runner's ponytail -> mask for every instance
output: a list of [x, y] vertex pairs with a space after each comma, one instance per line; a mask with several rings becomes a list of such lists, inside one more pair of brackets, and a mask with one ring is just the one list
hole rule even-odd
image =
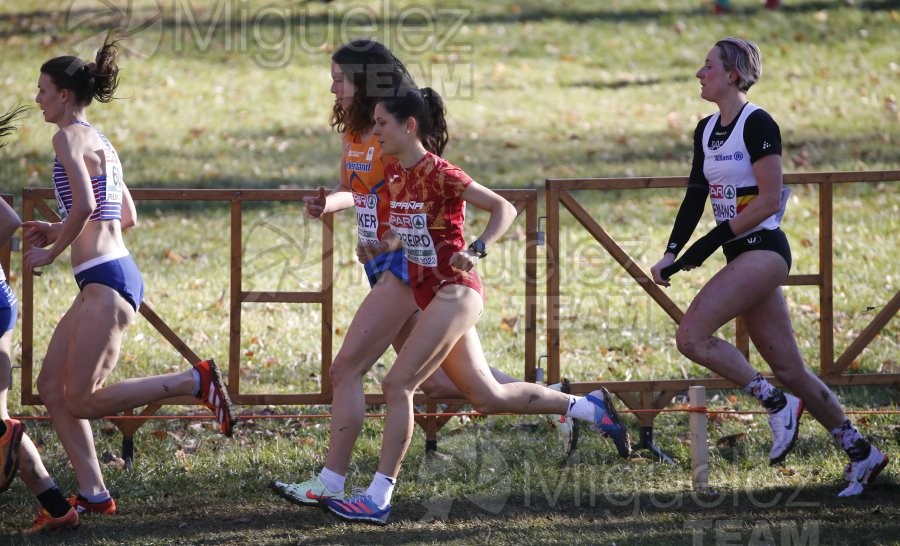
[[417, 134], [426, 150], [437, 155], [441, 156], [449, 140], [449, 134], [445, 117], [446, 112], [443, 101], [439, 94], [431, 88], [400, 87], [392, 94], [382, 97], [379, 101], [390, 114], [400, 122], [411, 117], [415, 119], [417, 124]]
[[116, 62], [118, 51], [115, 40], [106, 41], [97, 53], [94, 62], [88, 63], [78, 57], [70, 56], [63, 56], [54, 58], [44, 63], [41, 67], [41, 73], [47, 74], [58, 89], [67, 89], [73, 92], [79, 104], [87, 106], [95, 99], [100, 102], [106, 103], [112, 101], [118, 84], [118, 75], [119, 69]]

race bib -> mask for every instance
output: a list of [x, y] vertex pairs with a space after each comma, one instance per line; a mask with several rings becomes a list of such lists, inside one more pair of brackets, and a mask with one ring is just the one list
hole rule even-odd
[[58, 211], [59, 217], [60, 215], [61, 220], [65, 220], [68, 214], [65, 204], [59, 192], [58, 188], [54, 186], [54, 193], [57, 203]]
[[391, 228], [401, 240], [407, 260], [424, 267], [437, 267], [437, 255], [433, 241], [428, 230], [426, 214], [402, 214], [392, 213], [390, 218]]
[[372, 194], [364, 194], [354, 192], [353, 195], [357, 218], [359, 243], [370, 244], [379, 242], [378, 235], [378, 230], [379, 222], [377, 214], [377, 205], [378, 201], [376, 195]]
[[737, 213], [737, 194], [735, 186], [730, 184], [711, 184], [709, 188], [711, 202], [715, 218], [717, 223], [727, 221], [735, 217]]
[[779, 226], [784, 215], [791, 191], [791, 188], [787, 186], [783, 186], [782, 188], [780, 206], [778, 213], [776, 213], [775, 218], [776, 222], [777, 222]]
[[108, 203], [122, 203], [122, 197], [124, 181], [121, 166], [116, 153], [111, 147], [106, 147], [104, 154], [105, 163], [106, 183], [105, 201]]

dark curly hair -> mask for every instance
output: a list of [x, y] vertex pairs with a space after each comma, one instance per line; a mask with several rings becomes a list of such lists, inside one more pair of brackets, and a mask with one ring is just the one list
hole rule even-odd
[[339, 103], [335, 102], [330, 125], [340, 133], [347, 132], [358, 135], [366, 132], [373, 126], [373, 111], [378, 99], [383, 95], [401, 86], [416, 86], [413, 79], [402, 62], [383, 44], [369, 39], [357, 39], [340, 46], [331, 57], [332, 61], [340, 67], [345, 77], [350, 79], [356, 89], [350, 108], [346, 112]]

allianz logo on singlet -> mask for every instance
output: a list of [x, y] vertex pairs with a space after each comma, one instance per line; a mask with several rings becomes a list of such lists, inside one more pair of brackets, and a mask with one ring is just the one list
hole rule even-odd
[[714, 161], [718, 162], [723, 161], [740, 161], [744, 159], [743, 153], [738, 151], [733, 154], [717, 154], [713, 156]]
[[353, 161], [348, 161], [346, 164], [346, 169], [361, 172], [370, 172], [372, 167], [370, 163], [357, 162]]

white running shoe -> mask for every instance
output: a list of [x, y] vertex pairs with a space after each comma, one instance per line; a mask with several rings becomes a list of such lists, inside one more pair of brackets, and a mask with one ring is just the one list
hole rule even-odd
[[795, 444], [798, 435], [800, 419], [804, 408], [802, 400], [790, 394], [785, 393], [786, 405], [779, 411], [768, 416], [768, 420], [773, 436], [773, 443], [769, 456], [770, 466], [782, 463]]
[[874, 446], [870, 446], [869, 454], [863, 459], [856, 461], [850, 461], [845, 467], [844, 477], [850, 483], [844, 490], [839, 493], [838, 497], [847, 497], [859, 495], [864, 490], [863, 485], [871, 483], [887, 465], [889, 461], [888, 457], [881, 452]]
[[302, 483], [288, 483], [277, 481], [270, 482], [270, 488], [278, 495], [292, 503], [301, 506], [319, 506], [320, 502], [332, 498], [341, 498], [343, 495], [343, 491], [329, 491], [318, 475]]

